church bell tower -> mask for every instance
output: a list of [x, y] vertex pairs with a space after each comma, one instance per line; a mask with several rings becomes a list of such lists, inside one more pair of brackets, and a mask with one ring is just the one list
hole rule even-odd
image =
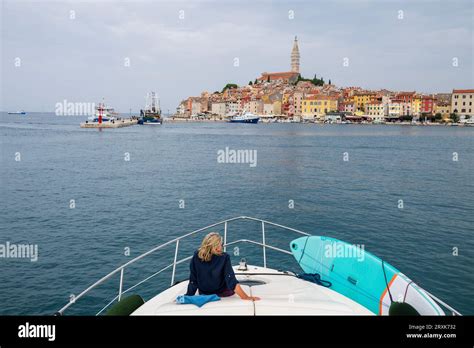
[[296, 35], [295, 38], [291, 54], [291, 71], [294, 72], [298, 72], [299, 74], [300, 60], [300, 55], [298, 45], [298, 41]]

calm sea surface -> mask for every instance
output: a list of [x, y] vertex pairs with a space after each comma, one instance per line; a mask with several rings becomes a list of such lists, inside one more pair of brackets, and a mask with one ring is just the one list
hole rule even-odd
[[[217, 123], [166, 124], [162, 126], [135, 126], [121, 129], [95, 130], [78, 128], [84, 117], [60, 117], [49, 114], [33, 113], [26, 116], [0, 114], [1, 156], [0, 243], [38, 244], [39, 256], [37, 263], [26, 259], [0, 259], [0, 314], [52, 314], [68, 302], [70, 294], [76, 294], [121, 264], [163, 242], [185, 233], [227, 218], [244, 215], [265, 219], [318, 235], [326, 235], [358, 244], [395, 266], [424, 288], [466, 314], [474, 314], [474, 128], [440, 127], [274, 124], [245, 125]], [[173, 261], [174, 244], [124, 271], [125, 289]], [[115, 277], [75, 304], [67, 314], [94, 314], [118, 293], [119, 278]], [[257, 150], [257, 165], [217, 163], [217, 150], [232, 149]], [[259, 224], [245, 221], [229, 225], [229, 241], [239, 238], [261, 239]], [[147, 298], [168, 286], [171, 272], [168, 270], [134, 290]], [[249, 263], [262, 265], [261, 248], [242, 244], [230, 251], [234, 262], [246, 256]], [[268, 227], [267, 242], [285, 248], [296, 235]], [[269, 267], [299, 270], [291, 257], [268, 251]], [[203, 234], [182, 244], [179, 257], [185, 257], [197, 246]], [[177, 280], [187, 277], [187, 262], [178, 266]], [[453, 256], [453, 248], [458, 248], [459, 256]], [[458, 161], [453, 161], [453, 152], [458, 153]], [[294, 202], [294, 209], [289, 208], [290, 199]], [[403, 209], [399, 209], [399, 200], [403, 200]], [[343, 161], [345, 151], [350, 160]]]

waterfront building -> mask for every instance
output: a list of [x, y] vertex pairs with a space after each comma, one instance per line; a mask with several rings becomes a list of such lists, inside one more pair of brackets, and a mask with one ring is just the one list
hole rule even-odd
[[242, 111], [249, 111], [250, 109], [250, 101], [246, 99], [244, 100], [240, 100], [240, 105], [241, 105], [240, 107]]
[[309, 95], [305, 96], [302, 102], [302, 110], [301, 115], [306, 118], [309, 116], [313, 117], [317, 116], [316, 105], [315, 105], [317, 101], [316, 99], [316, 95]]
[[355, 112], [355, 106], [353, 102], [344, 102], [344, 109], [343, 111], [347, 113], [351, 113], [351, 114]]
[[302, 104], [304, 97], [304, 93], [300, 92], [295, 92], [293, 95], [294, 116], [301, 116], [302, 114]]
[[387, 113], [387, 110], [386, 105], [384, 105], [382, 101], [374, 101], [366, 104], [366, 114], [371, 117], [372, 120], [383, 121], [383, 120]]
[[391, 101], [388, 105], [387, 110], [387, 114], [389, 118], [397, 118], [401, 116], [402, 114], [402, 107], [399, 101]]
[[340, 112], [344, 112], [345, 107], [345, 103], [343, 98], [341, 97], [339, 97], [338, 100], [338, 111]]
[[281, 114], [284, 115], [289, 115], [290, 107], [290, 101], [292, 104], [293, 100], [292, 95], [293, 94], [285, 92], [282, 94], [281, 103]]
[[452, 112], [457, 114], [465, 118], [467, 116], [470, 118], [474, 116], [474, 104], [473, 106], [474, 98], [474, 89], [461, 89], [457, 90], [453, 90], [451, 100], [451, 108]]
[[226, 103], [224, 102], [213, 102], [211, 105], [211, 113], [222, 117], [226, 115]]
[[365, 106], [366, 104], [377, 100], [377, 94], [374, 92], [356, 92], [353, 97], [354, 102], [356, 110], [360, 111], [365, 112]]
[[263, 105], [263, 115], [269, 116], [269, 115], [273, 116], [274, 115], [273, 111], [274, 111], [273, 107], [273, 103], [270, 101], [265, 101]]
[[304, 98], [302, 105], [302, 116], [306, 118], [309, 116], [316, 117], [321, 119], [327, 113], [333, 111], [337, 111], [337, 98], [332, 96], [318, 95], [311, 95]]
[[229, 116], [232, 116], [237, 114], [241, 112], [242, 111], [240, 101], [227, 101], [225, 104], [225, 114]]
[[206, 91], [205, 91], [201, 93], [200, 101], [201, 107], [201, 111], [202, 113], [206, 113], [210, 111], [210, 96], [208, 92]]
[[273, 115], [282, 115], [282, 104], [280, 100], [275, 100], [273, 103]]
[[412, 115], [413, 113], [412, 109], [413, 105], [412, 105], [414, 98], [415, 100], [416, 92], [414, 91], [412, 92], [403, 92], [395, 93], [397, 94], [393, 97], [392, 101], [398, 103], [400, 106], [400, 114], [403, 115]]
[[419, 95], [415, 95], [412, 100], [411, 104], [412, 113], [414, 116], [418, 116], [420, 115], [421, 107], [421, 96]]
[[260, 115], [263, 114], [263, 102], [261, 99], [257, 99], [255, 100], [250, 100], [248, 104], [248, 111], [256, 115]]
[[189, 117], [191, 116], [192, 104], [192, 97], [188, 97], [187, 101], [186, 99], [186, 104], [185, 117]]
[[331, 112], [337, 112], [338, 108], [337, 104], [338, 98], [334, 96], [317, 96], [318, 99], [320, 99], [321, 103], [320, 113], [325, 115], [326, 113]]
[[411, 109], [412, 105], [411, 102], [407, 101], [399, 100], [398, 101], [401, 107], [401, 115], [412, 115], [412, 111]]
[[195, 116], [201, 113], [201, 103], [200, 98], [196, 97], [192, 97], [191, 100], [191, 116]]
[[292, 102], [292, 97], [290, 100], [285, 103], [282, 103], [281, 108], [282, 115], [291, 116], [295, 115], [294, 114], [294, 108]]
[[443, 104], [451, 104], [452, 93], [438, 93], [434, 95], [437, 105], [438, 103]]
[[[402, 102], [411, 104], [416, 95], [416, 92], [414, 91], [412, 92], [398, 92], [394, 98]], [[410, 104], [410, 109], [411, 107], [411, 105]]]
[[441, 114], [443, 120], [448, 120], [451, 113], [451, 104], [449, 103], [441, 102], [443, 103], [437, 102], [435, 106], [434, 114]]
[[433, 96], [429, 96], [425, 95], [421, 97], [420, 113], [423, 114], [433, 114], [433, 113], [435, 106], [435, 99]]
[[186, 100], [182, 100], [184, 101], [181, 101], [177, 108], [176, 116], [177, 115], [179, 117], [184, 117], [186, 112]]

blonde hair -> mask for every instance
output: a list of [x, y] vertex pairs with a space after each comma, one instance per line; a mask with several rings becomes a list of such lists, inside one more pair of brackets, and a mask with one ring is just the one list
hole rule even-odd
[[218, 232], [211, 232], [205, 236], [198, 250], [198, 255], [199, 259], [206, 262], [210, 261], [213, 255], [221, 255], [223, 251], [218, 251], [218, 249], [222, 243], [222, 239]]

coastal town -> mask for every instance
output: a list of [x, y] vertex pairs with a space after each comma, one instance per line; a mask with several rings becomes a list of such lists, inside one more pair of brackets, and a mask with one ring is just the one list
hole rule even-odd
[[191, 96], [181, 101], [175, 113], [169, 120], [176, 121], [225, 121], [234, 116], [246, 112], [259, 116], [262, 122], [344, 123], [403, 124], [415, 124], [474, 125], [474, 89], [454, 89], [445, 93], [427, 94], [413, 91], [368, 90], [361, 87], [339, 87], [332, 83], [316, 76], [310, 79], [302, 77], [300, 73], [300, 55], [297, 38], [295, 37], [291, 53], [291, 70], [282, 72], [263, 72], [260, 77], [249, 81], [247, 85], [241, 86], [231, 83], [224, 86], [222, 90], [211, 93], [204, 91], [198, 96]]

